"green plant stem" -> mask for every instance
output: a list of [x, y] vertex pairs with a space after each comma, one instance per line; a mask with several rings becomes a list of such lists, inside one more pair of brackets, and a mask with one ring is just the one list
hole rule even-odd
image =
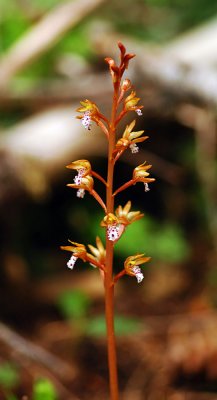
[[[106, 238], [106, 262], [105, 285], [105, 312], [106, 316], [107, 338], [108, 360], [110, 391], [110, 396], [111, 400], [118, 400], [119, 398], [118, 382], [116, 349], [114, 323], [114, 296], [113, 273], [113, 263], [114, 243]], [[107, 180], [106, 201], [107, 213], [114, 213], [114, 197], [112, 196], [113, 190], [113, 184], [114, 164], [113, 153], [115, 146], [115, 121], [117, 110], [119, 87], [119, 82], [114, 85], [114, 93], [110, 128], [109, 132], [108, 155], [108, 171]]]

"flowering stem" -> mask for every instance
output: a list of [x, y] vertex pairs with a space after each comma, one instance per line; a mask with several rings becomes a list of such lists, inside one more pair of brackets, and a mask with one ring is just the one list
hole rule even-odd
[[121, 102], [124, 96], [125, 92], [126, 91], [122, 90], [121, 91], [120, 95], [118, 99], [118, 104], [117, 102], [118, 106]]
[[104, 272], [105, 272], [105, 268], [104, 265], [103, 265], [99, 262], [98, 261], [93, 259], [93, 258], [88, 256], [88, 253], [87, 256], [86, 261], [87, 261], [91, 264], [95, 266], [97, 268], [98, 268]]
[[106, 186], [107, 186], [107, 182], [105, 181], [101, 175], [92, 170], [92, 176], [96, 177], [98, 179]]
[[103, 201], [102, 199], [95, 190], [92, 189], [90, 192], [93, 197], [94, 197], [104, 210], [106, 213], [107, 211], [107, 210], [106, 206]]
[[127, 182], [116, 190], [113, 194], [113, 198], [115, 196], [120, 192], [124, 190], [132, 185], [136, 183], [135, 180], [131, 179], [133, 180], [131, 180]]
[[[82, 199], [87, 190], [97, 201], [103, 209], [106, 215], [101, 222], [101, 226], [106, 228], [106, 250], [98, 235], [96, 239], [96, 248], [91, 245], [88, 246], [92, 254], [87, 253], [86, 247], [82, 244], [69, 241], [71, 246], [61, 246], [62, 249], [72, 252], [72, 256], [66, 265], [72, 270], [78, 257], [93, 266], [98, 268], [104, 281], [105, 293], [105, 314], [107, 334], [108, 363], [110, 391], [110, 400], [119, 400], [117, 364], [114, 319], [114, 288], [117, 281], [126, 274], [131, 276], [136, 277], [138, 284], [142, 281], [144, 277], [139, 266], [148, 261], [151, 257], [144, 257], [144, 254], [137, 254], [127, 257], [124, 263], [124, 269], [114, 276], [113, 268], [114, 246], [126, 229], [127, 225], [139, 219], [144, 215], [138, 211], [130, 212], [131, 204], [130, 200], [123, 208], [119, 205], [114, 214], [114, 202], [116, 194], [131, 186], [142, 181], [145, 185], [145, 191], [149, 190], [148, 183], [154, 181], [154, 178], [149, 178], [149, 174], [147, 171], [152, 167], [145, 162], [134, 169], [132, 179], [121, 186], [113, 193], [114, 168], [118, 159], [129, 146], [133, 154], [139, 151], [136, 143], [144, 141], [147, 137], [140, 137], [143, 131], [134, 132], [135, 120], [129, 125], [126, 125], [122, 138], [116, 142], [116, 134], [117, 126], [121, 119], [130, 111], [135, 111], [140, 116], [142, 106], [137, 106], [139, 99], [134, 90], [125, 98], [126, 91], [131, 88], [131, 83], [129, 79], [126, 79], [121, 83], [122, 76], [134, 54], [127, 53], [123, 44], [119, 41], [118, 45], [120, 52], [120, 65], [118, 66], [112, 58], [108, 57], [105, 60], [109, 67], [113, 83], [113, 97], [111, 118], [107, 119], [99, 110], [95, 103], [87, 99], [80, 102], [81, 106], [76, 110], [83, 115], [76, 118], [81, 119], [82, 125], [89, 130], [93, 121], [99, 126], [107, 138], [108, 142], [108, 153], [107, 180], [93, 170], [88, 160], [77, 160], [66, 167], [77, 170], [78, 172], [74, 179], [74, 183], [67, 185], [78, 190], [76, 195]], [[106, 199], [105, 203], [97, 192], [93, 189], [94, 181], [93, 177], [97, 178], [105, 185], [106, 193]], [[122, 102], [123, 109], [119, 111]]]
[[127, 112], [124, 108], [120, 113], [115, 122], [116, 122], [116, 126], [117, 125]]
[[113, 280], [114, 285], [120, 278], [126, 274], [126, 270], [124, 269], [117, 274], [115, 276]]
[[[116, 349], [114, 325], [114, 296], [113, 273], [113, 261], [114, 243], [106, 237], [106, 262], [105, 285], [105, 311], [106, 317], [107, 337], [108, 359], [110, 390], [110, 396], [111, 400], [118, 400], [119, 396], [118, 386], [117, 363]], [[117, 110], [119, 87], [120, 83], [117, 81], [114, 85], [114, 91], [112, 111], [109, 133], [108, 152], [108, 167], [107, 182], [106, 199], [107, 213], [114, 213], [114, 197], [112, 196], [113, 188], [113, 183], [114, 163], [113, 154], [115, 146], [115, 121]]]
[[125, 150], [125, 149], [121, 150], [120, 150], [115, 157], [114, 162], [115, 164], [117, 160], [118, 160]]
[[108, 130], [102, 121], [98, 120], [96, 122], [97, 124], [102, 130], [105, 134], [108, 140]]

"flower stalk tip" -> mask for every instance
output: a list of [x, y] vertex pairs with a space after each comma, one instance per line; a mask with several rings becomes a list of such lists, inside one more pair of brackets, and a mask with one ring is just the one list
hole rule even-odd
[[113, 83], [115, 87], [118, 85], [118, 89], [121, 82], [121, 79], [124, 72], [128, 67], [129, 62], [134, 56], [135, 58], [135, 54], [130, 53], [126, 53], [126, 49], [124, 45], [120, 42], [119, 41], [118, 45], [120, 52], [120, 62], [119, 67], [112, 58], [108, 57], [105, 58], [105, 60], [109, 66], [110, 71], [112, 78]]

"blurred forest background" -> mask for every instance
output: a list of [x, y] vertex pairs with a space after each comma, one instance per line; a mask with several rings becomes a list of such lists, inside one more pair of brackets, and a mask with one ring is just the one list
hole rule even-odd
[[[66, 245], [68, 239], [81, 243], [94, 245], [97, 233], [103, 239], [104, 231], [98, 226], [103, 216], [94, 200], [88, 195], [82, 200], [76, 198], [76, 193], [65, 186], [75, 177], [64, 166], [77, 159], [88, 159], [95, 170], [106, 176], [106, 139], [95, 127], [87, 133], [75, 117], [79, 101], [86, 98], [93, 100], [106, 114], [110, 113], [112, 86], [107, 67], [103, 60], [105, 56], [118, 57], [117, 41], [121, 40], [129, 51], [138, 55], [132, 60], [127, 77], [131, 79], [144, 107], [143, 116], [137, 119], [137, 129], [144, 129], [150, 139], [142, 144], [138, 156], [126, 152], [118, 164], [115, 186], [120, 185], [131, 177], [132, 169], [144, 161], [153, 164], [152, 173], [156, 180], [148, 194], [138, 185], [118, 196], [117, 203], [123, 206], [130, 198], [134, 210], [140, 209], [146, 217], [132, 225], [117, 244], [115, 266], [119, 272], [125, 258], [137, 252], [144, 252], [153, 259], [144, 268], [145, 279], [139, 286], [133, 278], [125, 276], [116, 287], [116, 324], [121, 400], [200, 400], [217, 399], [217, 210], [216, 117], [217, 95], [217, 1], [210, 0], [0, 0], [0, 222], [1, 242], [0, 305], [0, 400], [32, 399], [37, 400], [106, 400], [108, 396], [106, 344], [103, 314], [103, 287], [98, 273], [89, 266], [78, 262], [72, 273], [65, 267], [69, 255], [60, 251], [60, 245]], [[102, 186], [95, 186], [102, 194]]]

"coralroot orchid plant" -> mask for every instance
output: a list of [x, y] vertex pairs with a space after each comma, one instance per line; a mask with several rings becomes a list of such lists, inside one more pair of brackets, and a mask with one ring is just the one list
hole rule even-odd
[[[138, 104], [141, 99], [137, 97], [129, 79], [122, 79], [130, 60], [136, 55], [127, 53], [123, 43], [117, 43], [120, 50], [120, 62], [119, 67], [111, 57], [105, 59], [109, 67], [113, 85], [113, 95], [112, 110], [110, 119], [103, 115], [95, 103], [87, 99], [81, 102], [81, 106], [76, 110], [81, 113], [78, 117], [85, 129], [90, 130], [93, 121], [100, 127], [108, 142], [108, 167], [106, 180], [92, 169], [90, 162], [83, 159], [72, 162], [66, 167], [78, 172], [74, 178], [74, 182], [67, 185], [72, 188], [77, 190], [77, 197], [83, 198], [86, 191], [93, 196], [103, 209], [105, 215], [100, 225], [106, 230], [106, 244], [105, 249], [100, 237], [96, 237], [96, 247], [88, 245], [89, 250], [82, 244], [69, 241], [70, 245], [60, 247], [72, 253], [71, 257], [67, 264], [68, 268], [73, 269], [78, 258], [99, 269], [104, 282], [105, 292], [105, 312], [107, 332], [108, 362], [111, 400], [118, 400], [119, 396], [114, 325], [114, 288], [118, 280], [125, 275], [136, 278], [139, 284], [144, 277], [140, 266], [151, 259], [143, 254], [130, 255], [125, 261], [123, 269], [115, 275], [113, 271], [113, 262], [114, 246], [123, 234], [128, 225], [142, 218], [143, 214], [138, 211], [131, 211], [131, 204], [129, 200], [123, 208], [120, 204], [114, 211], [114, 201], [117, 194], [138, 182], [143, 182], [145, 191], [149, 191], [149, 184], [156, 179], [150, 177], [149, 170], [152, 166], [145, 162], [134, 169], [130, 180], [114, 191], [113, 186], [114, 169], [120, 157], [129, 147], [132, 153], [137, 153], [139, 149], [137, 144], [144, 141], [149, 137], [143, 136], [144, 130], [135, 131], [135, 119], [126, 127], [121, 137], [117, 137], [120, 132], [118, 124], [128, 113], [133, 112], [140, 116], [143, 106]], [[106, 201], [104, 202], [100, 195], [94, 190], [94, 178], [101, 180], [105, 186], [106, 194]]]

